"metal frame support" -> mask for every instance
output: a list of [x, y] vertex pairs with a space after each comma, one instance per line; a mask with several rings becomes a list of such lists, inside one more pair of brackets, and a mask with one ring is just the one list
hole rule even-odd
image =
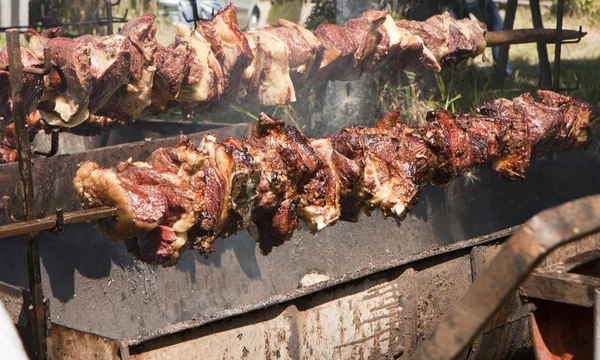
[[594, 291], [594, 343], [593, 347], [594, 353], [594, 360], [600, 360], [600, 288], [596, 288]]
[[[539, 88], [549, 88], [552, 82], [552, 78], [546, 43], [537, 42], [537, 48], [539, 64], [539, 69], [540, 73], [539, 80]], [[532, 21], [534, 28], [543, 28], [543, 23], [541, 13], [539, 0], [530, 0], [530, 9], [532, 17]]]
[[561, 61], [562, 33], [563, 20], [564, 6], [564, 0], [558, 0], [557, 7], [556, 37], [555, 48], [554, 74], [553, 89], [556, 92], [560, 91], [560, 71]]
[[[510, 45], [504, 45], [500, 47], [498, 57], [498, 63], [496, 64], [495, 75], [496, 80], [499, 84], [503, 84], [506, 74], [506, 68], [508, 63], [509, 57], [509, 53]], [[507, 4], [504, 21], [503, 30], [510, 30], [514, 28], [514, 23], [517, 7], [517, 0], [510, 0]]]
[[[30, 144], [26, 118], [26, 110], [22, 103], [23, 72], [24, 68], [22, 63], [19, 38], [20, 34], [17, 29], [9, 29], [6, 33], [6, 39], [8, 51], [11, 93], [13, 104], [13, 115], [17, 136], [18, 161], [23, 193], [23, 213], [26, 220], [34, 220], [34, 199]], [[33, 348], [35, 358], [42, 359], [47, 358], [47, 330], [46, 309], [47, 301], [44, 297], [41, 280], [41, 272], [37, 233], [30, 233], [25, 235], [25, 240], [29, 286], [31, 297], [30, 322], [33, 334]]]
[[[595, 195], [570, 202], [542, 212], [532, 218], [510, 238], [490, 264], [481, 273], [462, 298], [456, 303], [455, 307], [446, 312], [434, 333], [421, 344], [413, 354], [412, 359], [425, 360], [447, 360], [460, 358], [477, 336], [534, 269], [551, 251], [570, 242], [600, 231], [600, 195]], [[600, 305], [597, 299], [596, 304]]]

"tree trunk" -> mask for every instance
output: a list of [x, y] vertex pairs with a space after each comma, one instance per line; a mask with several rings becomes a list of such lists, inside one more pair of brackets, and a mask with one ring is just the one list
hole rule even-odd
[[[339, 81], [331, 81], [327, 84], [326, 99], [320, 122], [316, 126], [315, 132], [319, 135], [328, 135], [344, 127], [358, 124], [367, 125], [374, 122], [377, 112], [376, 74], [365, 74], [361, 80], [349, 82]], [[338, 24], [343, 24], [351, 18], [360, 17], [364, 11], [378, 8], [379, 2], [371, 0], [336, 0], [336, 10], [337, 14], [336, 19]]]

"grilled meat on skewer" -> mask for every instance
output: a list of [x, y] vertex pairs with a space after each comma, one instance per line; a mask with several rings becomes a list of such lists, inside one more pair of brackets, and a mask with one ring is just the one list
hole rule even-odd
[[[157, 44], [153, 15], [144, 15], [125, 24], [120, 34], [100, 37], [87, 35], [74, 39], [59, 37], [59, 28], [49, 29], [40, 34], [33, 30], [26, 32], [31, 51], [23, 51], [23, 61], [30, 65], [43, 65], [43, 49], [49, 47], [53, 62], [53, 72], [45, 76], [26, 74], [25, 96], [29, 112], [40, 101], [39, 109], [49, 124], [73, 128], [93, 115], [109, 118], [118, 123], [131, 122], [144, 111], [157, 113], [174, 104], [200, 112], [211, 111], [236, 101], [265, 105], [288, 104], [295, 101], [296, 90], [304, 85], [329, 80], [357, 80], [366, 72], [373, 72], [382, 66], [424, 74], [439, 72], [442, 66], [482, 54], [486, 31], [485, 25], [471, 20], [456, 21], [446, 15], [433, 17], [425, 22], [395, 22], [387, 12], [371, 10], [343, 25], [322, 24], [313, 33], [302, 27], [284, 20], [279, 21], [277, 26], [242, 32], [237, 25], [234, 6], [230, 5], [209, 19], [200, 21], [194, 29], [178, 24], [175, 42], [167, 48]], [[5, 61], [0, 55], [0, 99], [8, 100], [10, 91]], [[10, 118], [11, 106], [0, 109], [0, 116]], [[438, 38], [427, 32], [432, 29], [439, 33]]]
[[325, 138], [307, 139], [299, 130], [261, 113], [250, 139], [241, 140], [230, 138], [218, 143], [213, 136], [207, 136], [197, 150], [184, 136], [178, 146], [156, 150], [145, 162], [126, 162], [119, 165], [117, 171], [101, 168], [91, 160], [82, 164], [73, 182], [84, 207], [117, 206], [118, 216], [99, 221], [100, 230], [113, 240], [126, 240], [131, 251], [145, 262], [172, 266], [185, 248], [194, 248], [207, 257], [212, 251], [212, 244], [216, 238], [225, 237], [245, 228], [258, 243], [264, 254], [289, 239], [303, 220], [312, 231], [318, 231], [338, 220], [357, 221], [361, 212], [369, 214], [378, 207], [386, 215], [402, 219], [418, 201], [419, 189], [430, 184], [443, 184], [477, 166], [488, 164], [507, 179], [523, 180], [532, 158], [551, 152], [585, 147], [592, 140], [593, 110], [591, 105], [581, 100], [541, 90], [537, 94], [542, 102], [535, 102], [528, 93], [512, 100], [500, 99], [479, 106], [479, 114], [453, 114], [444, 110], [431, 112], [425, 125], [412, 128], [398, 120], [398, 113], [385, 114], [373, 128], [357, 126], [343, 129]]

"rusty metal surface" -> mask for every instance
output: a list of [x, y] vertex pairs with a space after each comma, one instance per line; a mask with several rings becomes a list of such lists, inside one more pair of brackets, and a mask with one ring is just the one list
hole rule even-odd
[[[31, 149], [26, 118], [27, 110], [22, 102], [23, 98], [23, 74], [24, 70], [21, 59], [21, 47], [19, 39], [20, 35], [18, 29], [8, 29], [6, 33], [6, 38], [10, 73], [9, 74], [13, 112], [13, 118], [16, 132], [17, 156], [20, 179], [20, 185], [23, 196], [22, 202], [23, 216], [24, 220], [33, 220], [35, 211], [34, 200], [34, 190], [31, 160]], [[29, 291], [32, 307], [30, 312], [32, 337], [33, 341], [33, 357], [40, 359], [45, 359], [47, 355], [46, 350], [46, 342], [47, 332], [45, 299], [41, 282], [40, 258], [37, 233], [25, 233], [25, 244]], [[50, 71], [50, 58], [46, 57], [44, 70], [45, 74]], [[44, 54], [49, 56], [49, 51], [45, 49]]]
[[181, 359], [374, 359], [393, 359], [409, 353], [420, 340], [437, 324], [439, 317], [466, 289], [471, 282], [469, 250], [462, 250], [450, 255], [444, 255], [390, 270], [385, 273], [366, 277], [337, 287], [332, 291], [320, 292], [276, 306], [180, 333], [176, 335], [149, 340], [131, 348], [131, 358], [147, 360], [176, 358]]
[[[523, 358], [532, 353], [532, 348], [530, 342], [527, 315], [536, 308], [532, 304], [524, 302], [516, 291], [509, 300], [501, 308], [474, 342], [469, 353], [468, 360], [508, 359]], [[477, 278], [483, 269], [488, 266], [501, 248], [502, 243], [495, 243], [491, 244], [473, 247], [470, 252], [472, 265], [473, 281]]]
[[573, 305], [542, 301], [536, 301], [538, 310], [530, 315], [530, 324], [536, 358], [540, 360], [579, 359], [593, 359], [593, 309]]
[[499, 327], [487, 331], [471, 349], [468, 358], [470, 360], [532, 360], [534, 359], [533, 348], [528, 327], [529, 323], [528, 318], [527, 317], [506, 323]]
[[58, 211], [56, 215], [38, 219], [21, 222], [0, 226], [0, 238], [4, 238], [13, 236], [22, 235], [33, 232], [38, 232], [46, 230], [57, 230], [62, 231], [64, 225], [74, 224], [84, 222], [90, 222], [95, 220], [117, 215], [117, 208], [101, 207], [99, 208], [87, 209], [70, 212], [63, 215], [62, 211]]
[[582, 271], [577, 268], [584, 268], [586, 265], [596, 263], [600, 258], [600, 250], [596, 249], [576, 255], [562, 262], [536, 270], [520, 288], [520, 293], [524, 296], [537, 299], [547, 300], [586, 307], [592, 307], [594, 303], [594, 289], [600, 288], [600, 277], [575, 272]]
[[15, 324], [24, 327], [28, 324], [27, 314], [28, 314], [27, 309], [29, 305], [29, 295], [28, 291], [2, 282], [0, 282], [0, 300]]
[[76, 360], [91, 359], [114, 360], [122, 360], [119, 351], [119, 346], [114, 340], [72, 329], [59, 325], [53, 324], [51, 335], [48, 340], [48, 358], [51, 360]]
[[517, 288], [550, 251], [560, 246], [600, 230], [600, 194], [569, 202], [555, 208], [543, 211], [532, 218], [508, 240], [488, 267], [484, 269], [465, 295], [452, 310], [446, 313], [439, 327], [413, 354], [412, 359], [457, 359], [462, 356], [475, 338]]
[[[131, 357], [135, 359], [204, 359], [209, 358], [232, 359], [309, 359], [320, 358], [343, 359], [389, 359], [409, 356], [416, 345], [431, 332], [443, 314], [466, 290], [472, 280], [498, 251], [500, 239], [484, 238], [447, 249], [453, 253], [437, 252], [435, 256], [396, 267], [368, 276], [360, 276], [355, 281], [341, 283], [328, 291], [320, 291], [257, 311], [247, 311], [237, 316], [203, 326], [179, 328], [179, 332], [130, 344]], [[529, 359], [533, 356], [525, 312], [511, 306], [488, 327], [479, 344], [470, 351], [468, 359]], [[318, 281], [329, 282], [322, 274], [313, 273], [300, 280], [307, 287]], [[589, 237], [582, 241], [586, 247], [598, 243], [598, 238]], [[129, 354], [129, 346], [120, 348]]]

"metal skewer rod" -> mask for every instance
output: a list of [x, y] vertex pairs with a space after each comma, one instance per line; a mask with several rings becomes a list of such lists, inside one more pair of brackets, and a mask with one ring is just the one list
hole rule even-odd
[[[31, 161], [31, 152], [26, 117], [26, 110], [22, 102], [23, 82], [23, 65], [21, 61], [21, 55], [19, 37], [19, 30], [11, 29], [6, 32], [6, 39], [8, 50], [11, 93], [13, 104], [13, 115], [17, 136], [18, 162], [23, 194], [23, 212], [26, 220], [32, 220], [34, 216], [34, 197]], [[47, 331], [45, 301], [42, 287], [39, 251], [36, 232], [25, 234], [27, 266], [32, 308], [30, 314], [31, 326], [33, 334], [33, 345], [34, 357], [40, 359], [47, 359]]]
[[60, 216], [49, 216], [44, 218], [31, 220], [0, 226], [0, 238], [4, 238], [16, 236], [34, 232], [38, 232], [62, 227], [63, 225], [79, 223], [92, 221], [117, 215], [117, 209], [114, 207], [100, 207], [96, 208], [65, 213], [64, 212], [62, 221], [60, 220]]

